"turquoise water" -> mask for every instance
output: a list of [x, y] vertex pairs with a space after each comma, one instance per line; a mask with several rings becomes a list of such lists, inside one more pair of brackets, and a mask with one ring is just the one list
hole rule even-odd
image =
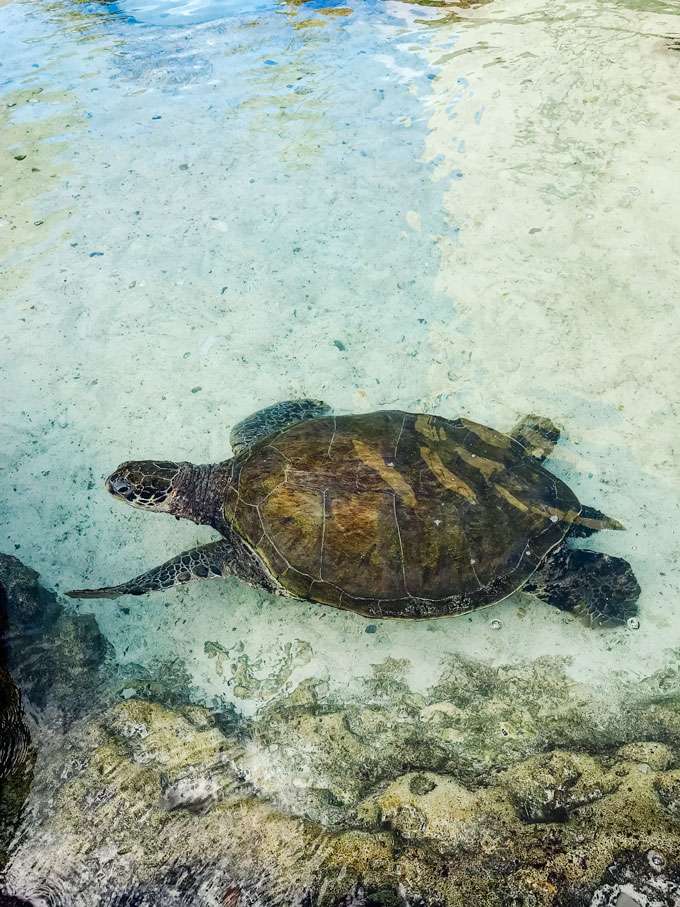
[[[627, 533], [603, 533], [588, 545], [630, 560], [642, 587], [639, 628], [595, 629], [524, 594], [457, 620], [392, 623], [271, 596], [230, 580], [188, 586], [140, 599], [62, 603], [67, 617], [45, 632], [45, 647], [68, 652], [52, 670], [59, 681], [39, 697], [20, 680], [37, 655], [16, 629], [11, 651], [37, 756], [24, 812], [5, 865], [6, 890], [39, 903], [126, 903], [136, 885], [154, 903], [170, 902], [169, 866], [191, 867], [185, 903], [303, 903], [334, 904], [370, 885], [413, 903], [460, 904], [463, 881], [442, 883], [437, 859], [487, 847], [452, 834], [464, 816], [490, 815], [480, 798], [506, 772], [554, 749], [604, 759], [643, 740], [668, 748], [667, 762], [635, 756], [660, 791], [680, 758], [674, 716], [680, 631], [678, 415], [680, 143], [677, 138], [680, 19], [676, 3], [509, 0], [480, 4], [200, 2], [30, 3], [0, 3], [0, 284], [2, 288], [0, 547], [37, 570], [54, 591], [122, 581], [215, 534], [208, 529], [119, 506], [105, 493], [102, 480], [123, 459], [148, 458], [217, 462], [229, 456], [230, 426], [265, 404], [293, 397], [323, 398], [343, 413], [389, 408], [467, 417], [506, 431], [526, 412], [546, 414], [564, 430], [549, 467], [584, 500], [624, 522]], [[507, 903], [554, 903], [575, 882], [562, 865], [520, 873]], [[399, 784], [413, 771], [446, 779], [449, 800], [432, 802], [411, 826]], [[607, 864], [632, 844], [628, 828], [581, 873], [589, 904]], [[678, 843], [666, 826], [657, 841], [636, 816], [640, 852], [663, 850], [670, 865]], [[167, 792], [190, 777], [200, 789], [200, 809], [168, 809]], [[387, 833], [419, 850], [384, 865], [370, 849]], [[569, 816], [609, 840], [609, 813]], [[97, 799], [92, 773], [99, 764], [112, 782], [109, 798]], [[501, 904], [501, 894], [469, 890], [468, 903]], [[317, 866], [319, 878], [293, 877], [291, 866]], [[366, 837], [337, 849], [349, 829]], [[158, 769], [149, 788], [138, 766]], [[178, 756], [167, 737], [190, 748]], [[609, 879], [614, 898], [625, 883]]]

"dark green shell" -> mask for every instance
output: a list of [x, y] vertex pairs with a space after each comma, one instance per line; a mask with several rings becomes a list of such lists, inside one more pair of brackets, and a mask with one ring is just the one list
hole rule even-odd
[[320, 418], [296, 424], [259, 442], [233, 459], [231, 481], [225, 504], [225, 516], [260, 556], [283, 590], [297, 597], [341, 607], [376, 617], [423, 617], [459, 613], [497, 601], [517, 590], [564, 536], [581, 509], [571, 490], [526, 453], [521, 445], [506, 435], [464, 419], [450, 421], [436, 416], [382, 411], [368, 414]]

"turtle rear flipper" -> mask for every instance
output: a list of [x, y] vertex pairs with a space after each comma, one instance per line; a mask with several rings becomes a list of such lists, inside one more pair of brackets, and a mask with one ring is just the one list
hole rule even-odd
[[297, 399], [277, 403], [253, 413], [235, 425], [230, 434], [230, 442], [233, 452], [237, 455], [268, 436], [299, 422], [328, 415], [332, 408], [322, 401], [311, 399]]
[[530, 414], [521, 419], [510, 432], [510, 437], [522, 445], [529, 455], [540, 462], [544, 461], [552, 452], [560, 437], [560, 430], [549, 418]]
[[578, 614], [587, 618], [590, 624], [603, 625], [615, 625], [624, 623], [637, 614], [637, 603], [641, 590], [630, 565], [623, 559], [590, 550], [572, 549], [563, 544], [549, 557], [524, 587], [523, 591], [529, 592], [561, 610]]

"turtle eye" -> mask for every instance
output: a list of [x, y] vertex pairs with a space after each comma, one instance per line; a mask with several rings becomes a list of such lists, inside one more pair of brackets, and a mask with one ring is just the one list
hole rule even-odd
[[125, 483], [121, 483], [116, 485], [115, 490], [117, 493], [125, 496], [128, 495], [131, 490], [130, 486]]

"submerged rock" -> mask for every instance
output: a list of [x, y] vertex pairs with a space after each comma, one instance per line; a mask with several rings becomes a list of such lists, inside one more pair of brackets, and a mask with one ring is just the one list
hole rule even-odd
[[618, 754], [622, 759], [648, 766], [653, 769], [662, 771], [671, 767], [676, 759], [674, 752], [668, 745], [644, 740], [627, 744], [620, 749]]
[[95, 704], [102, 682], [100, 670], [109, 649], [92, 615], [78, 615], [64, 611], [55, 594], [40, 585], [38, 573], [11, 555], [0, 554], [0, 867], [9, 859], [12, 841], [22, 822], [34, 775], [34, 767], [40, 740], [31, 742], [22, 707], [22, 699], [28, 700], [33, 708], [56, 710], [59, 724], [70, 720]]
[[533, 757], [515, 766], [504, 775], [503, 779], [510, 793], [518, 814], [526, 823], [567, 823], [578, 808], [599, 800], [615, 791], [621, 783], [620, 779], [612, 775], [595, 759], [584, 754], [558, 752]]
[[[254, 890], [263, 898], [280, 897], [292, 904], [299, 893], [318, 887], [320, 870], [331, 867], [326, 882], [333, 893], [341, 894], [347, 887], [332, 887], [330, 879], [349, 864], [357, 867], [352, 877], [379, 871], [388, 848], [383, 838], [351, 831], [337, 838], [332, 864], [325, 850], [332, 839], [318, 826], [281, 813], [255, 795], [232, 765], [238, 746], [219, 731], [209, 712], [195, 707], [177, 712], [148, 701], [130, 700], [110, 708], [97, 719], [71, 727], [66, 763], [50, 762], [33, 789], [34, 824], [13, 856], [9, 880], [14, 894], [25, 895], [37, 884], [50, 887], [50, 878], [72, 879], [93, 897], [127, 879], [126, 888], [155, 890], [161, 883], [171, 858], [186, 866], [213, 865], [235, 882], [242, 891]], [[192, 797], [171, 796], [171, 792], [193, 788], [211, 791], [198, 810]]]
[[39, 582], [39, 574], [12, 556], [0, 553], [0, 593], [3, 597], [5, 614], [5, 646], [7, 663], [24, 694], [36, 707], [43, 708], [48, 704], [59, 709], [66, 716], [72, 716], [91, 708], [101, 683], [100, 669], [110, 651], [110, 647], [101, 633], [93, 614], [73, 614], [61, 606], [55, 593], [45, 589]]
[[8, 672], [0, 664], [0, 870], [8, 859], [11, 842], [22, 817], [22, 812], [29, 792], [35, 755], [22, 711], [20, 694]]
[[[71, 727], [65, 759], [44, 765], [34, 791], [34, 822], [13, 857], [9, 877], [13, 894], [27, 896], [38, 883], [49, 888], [59, 867], [60, 885], [72, 883], [106, 903], [153, 904], [153, 896], [169, 890], [168, 862], [183, 868], [184, 898], [176, 903], [248, 905], [297, 905], [301, 907], [406, 907], [508, 907], [512, 905], [582, 907], [633, 884], [645, 891], [673, 877], [680, 862], [680, 825], [669, 809], [678, 783], [671, 748], [657, 740], [600, 755], [564, 750], [533, 754], [477, 785], [445, 771], [409, 770], [391, 779], [364, 780], [368, 790], [354, 810], [355, 826], [332, 829], [310, 818], [297, 817], [276, 806], [248, 780], [241, 767], [253, 742], [223, 732], [210, 711], [194, 706], [170, 709], [156, 702], [131, 698]], [[349, 732], [337, 714], [321, 724], [328, 735], [338, 732], [343, 753], [364, 745], [356, 733], [351, 748], [344, 739]], [[613, 876], [611, 867], [625, 865], [631, 877]]]
[[597, 889], [588, 907], [675, 907], [680, 900], [680, 872], [677, 866], [669, 866], [664, 856], [654, 851], [643, 854], [633, 851], [628, 851], [618, 854], [616, 859], [607, 869], [601, 886]]
[[25, 724], [21, 701], [21, 695], [10, 674], [4, 668], [0, 658], [0, 782], [9, 777], [25, 762], [30, 745], [30, 736]]
[[4, 597], [4, 607], [6, 611], [6, 620], [13, 633], [35, 631], [39, 628], [44, 631], [58, 618], [62, 610], [57, 601], [57, 596], [40, 585], [38, 573], [25, 565], [14, 556], [0, 553], [0, 588]]
[[7, 668], [7, 635], [9, 627], [8, 598], [5, 587], [0, 584], [0, 868], [6, 863], [12, 838], [21, 818], [22, 809], [28, 793], [35, 753], [32, 747], [22, 708], [21, 694]]
[[[527, 822], [567, 821], [572, 810], [598, 798], [604, 780], [592, 778], [586, 789], [588, 755], [620, 751], [621, 761], [639, 763], [643, 772], [675, 767], [680, 739], [680, 686], [669, 687], [667, 679], [651, 679], [639, 690], [613, 688], [599, 697], [570, 679], [564, 662], [553, 658], [497, 668], [458, 656], [450, 658], [437, 684], [418, 694], [407, 685], [408, 665], [389, 659], [375, 667], [374, 675], [350, 701], [331, 695], [316, 679], [305, 680], [289, 693], [282, 692], [261, 708], [248, 727], [251, 743], [238, 760], [243, 773], [259, 791], [275, 800], [282, 808], [334, 827], [363, 821], [356, 810], [377, 787], [384, 789], [397, 778], [413, 772], [413, 785], [430, 784], [432, 773], [447, 775], [470, 789], [490, 786], [501, 774], [521, 765], [536, 773], [533, 794], [528, 787], [530, 779], [513, 776], [515, 802], [523, 801]], [[538, 783], [543, 771], [532, 758], [540, 760], [546, 752], [577, 752], [583, 754], [571, 765], [556, 757], [545, 768], [544, 787]], [[656, 689], [662, 682], [666, 691], [663, 706], [657, 702]]]

